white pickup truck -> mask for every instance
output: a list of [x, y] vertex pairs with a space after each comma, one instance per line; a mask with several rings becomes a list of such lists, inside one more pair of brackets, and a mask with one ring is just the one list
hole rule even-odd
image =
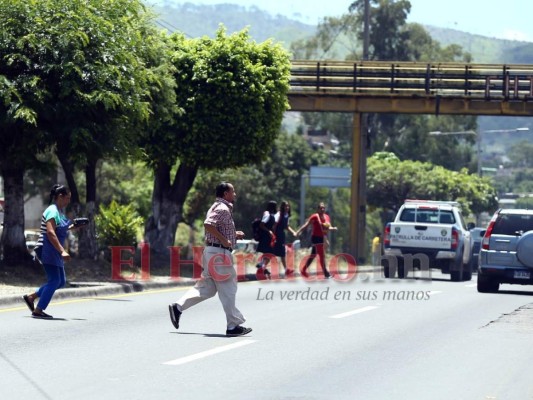
[[444, 273], [450, 273], [452, 281], [471, 280], [472, 276], [471, 249], [471, 236], [462, 216], [459, 203], [455, 202], [426, 201], [421, 200], [406, 200], [398, 212], [393, 222], [386, 225], [383, 237], [383, 249], [384, 255], [381, 263], [384, 269], [385, 277], [394, 277], [396, 270], [400, 278], [406, 277], [408, 273], [416, 268], [427, 271], [431, 268], [439, 268]]

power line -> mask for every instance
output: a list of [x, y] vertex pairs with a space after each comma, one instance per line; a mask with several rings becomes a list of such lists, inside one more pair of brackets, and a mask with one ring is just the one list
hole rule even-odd
[[161, 27], [173, 33], [177, 31], [184, 33], [184, 35], [190, 38], [194, 37], [190, 35], [185, 32], [181, 29], [177, 27], [169, 22], [164, 20], [160, 18], [155, 20], [155, 23]]

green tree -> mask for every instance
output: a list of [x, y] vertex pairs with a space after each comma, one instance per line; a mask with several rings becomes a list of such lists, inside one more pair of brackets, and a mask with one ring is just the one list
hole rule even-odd
[[469, 174], [465, 168], [459, 172], [447, 170], [443, 167], [417, 161], [401, 161], [391, 153], [377, 153], [368, 159], [367, 178], [368, 191], [367, 196], [369, 206], [377, 207], [396, 211], [406, 199], [418, 199], [448, 201], [459, 201], [462, 205], [465, 215], [471, 213], [492, 212], [498, 207], [496, 191], [488, 179], [480, 177], [474, 174]]
[[[449, 131], [462, 131], [476, 128], [476, 116], [433, 116], [425, 115], [367, 114], [367, 122], [369, 139], [367, 150], [369, 154], [379, 151], [392, 151], [402, 158], [433, 162], [457, 171], [467, 165], [474, 171], [476, 166], [472, 160], [472, 147], [463, 147], [456, 137], [442, 143], [427, 137], [427, 133], [432, 130]], [[369, 44], [369, 60], [378, 61], [415, 61], [432, 62], [471, 61], [471, 56], [459, 46], [454, 44], [444, 47], [434, 40], [421, 25], [406, 23], [411, 8], [410, 1], [370, 0]], [[352, 3], [349, 8], [349, 13], [336, 18], [326, 18], [319, 24], [316, 35], [310, 39], [297, 41], [291, 45], [291, 50], [296, 58], [310, 58], [319, 59], [336, 57], [348, 60], [361, 60], [363, 46], [364, 0], [359, 0]], [[353, 132], [351, 125], [352, 116], [347, 114], [321, 113], [303, 113], [305, 124], [330, 130], [342, 141], [350, 143]]]
[[527, 168], [533, 168], [533, 144], [528, 141], [524, 140], [512, 145], [509, 151], [509, 157], [511, 161], [511, 165], [514, 167]]
[[4, 227], [1, 240], [1, 245], [5, 263], [13, 265], [27, 263], [31, 260], [26, 248], [24, 236], [24, 191], [23, 178], [26, 171], [39, 164], [36, 153], [46, 148], [47, 144], [44, 131], [38, 127], [36, 109], [43, 105], [45, 91], [40, 85], [39, 79], [31, 72], [34, 67], [31, 57], [35, 50], [35, 37], [29, 30], [31, 23], [36, 16], [30, 5], [26, 2], [13, 0], [0, 2], [0, 15], [2, 15], [2, 24], [0, 33], [0, 171], [3, 176], [5, 204]]
[[[322, 164], [327, 160], [327, 154], [323, 151], [314, 151], [301, 136], [281, 132], [273, 145], [266, 160], [262, 161], [256, 159], [250, 154], [251, 161], [257, 164], [234, 168], [230, 168], [223, 171], [200, 170], [188, 195], [184, 208], [183, 220], [190, 226], [194, 226], [195, 221], [204, 219], [206, 210], [213, 203], [214, 187], [222, 180], [230, 181], [235, 185], [237, 196], [236, 205], [234, 209], [234, 219], [237, 226], [246, 233], [249, 238], [251, 234], [251, 221], [262, 214], [267, 201], [272, 200], [279, 202], [283, 200], [289, 201], [292, 207], [292, 223], [294, 227], [298, 224], [300, 197], [301, 176], [308, 173], [311, 166]], [[315, 197], [311, 194], [305, 199], [315, 206], [317, 201], [324, 197]]]
[[156, 253], [163, 254], [174, 241], [176, 229], [183, 216], [183, 206], [187, 195], [200, 169], [214, 170], [245, 165], [265, 158], [279, 130], [283, 114], [288, 106], [287, 98], [290, 64], [287, 52], [281, 46], [268, 41], [260, 44], [252, 42], [246, 30], [228, 36], [222, 26], [213, 38], [186, 39], [182, 34], [171, 35], [173, 52], [172, 61], [176, 69], [175, 76], [177, 105], [185, 112], [176, 118], [176, 122], [172, 129], [161, 129], [152, 131], [141, 141], [147, 161], [154, 171], [154, 188], [152, 200], [152, 212], [145, 229], [145, 237]]
[[[5, 19], [2, 35], [2, 63], [0, 74], [5, 77], [9, 87], [13, 88], [10, 104], [18, 105], [18, 109], [11, 110], [9, 118], [24, 117], [45, 133], [46, 145], [54, 147], [72, 193], [72, 202], [76, 213], [81, 209], [74, 171], [80, 167], [86, 173], [86, 215], [90, 217], [95, 214], [96, 184], [96, 167], [99, 160], [111, 156], [115, 158], [124, 157], [131, 148], [138, 126], [155, 113], [150, 102], [157, 91], [173, 94], [173, 90], [162, 90], [173, 79], [169, 68], [164, 68], [166, 48], [150, 21], [150, 16], [140, 0], [48, 0], [24, 2], [19, 0], [6, 0], [0, 4], [0, 11]], [[94, 225], [80, 233], [80, 255], [90, 257], [97, 256]], [[26, 140], [28, 146], [21, 152], [8, 154], [8, 160], [26, 154], [47, 150], [45, 145], [32, 147], [36, 140]], [[32, 135], [36, 139], [41, 136], [33, 128]], [[14, 132], [14, 128], [4, 124], [5, 130]], [[17, 93], [24, 97], [19, 100], [13, 98]], [[167, 102], [173, 106], [174, 98], [169, 97]], [[6, 176], [11, 171], [2, 171]], [[164, 97], [159, 95], [157, 101]]]

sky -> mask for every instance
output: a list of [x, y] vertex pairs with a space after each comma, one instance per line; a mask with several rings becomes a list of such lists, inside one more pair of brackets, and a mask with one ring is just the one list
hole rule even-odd
[[[428, 0], [410, 0], [411, 6], [411, 12], [408, 18], [408, 22], [416, 22], [443, 28], [448, 28], [489, 37], [533, 42], [533, 0], [507, 0], [499, 2], [487, 0], [446, 0], [442, 1]], [[346, 12], [352, 1], [348, 0], [197, 0], [152, 0], [152, 3], [161, 1], [172, 2], [180, 4], [187, 3], [208, 5], [226, 3], [249, 7], [253, 5], [274, 15], [278, 14], [310, 24], [316, 25], [324, 16], [339, 16]]]

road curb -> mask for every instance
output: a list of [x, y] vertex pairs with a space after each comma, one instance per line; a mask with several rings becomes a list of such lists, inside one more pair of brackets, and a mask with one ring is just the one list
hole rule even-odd
[[[172, 288], [183, 286], [193, 286], [197, 280], [192, 278], [180, 278], [180, 279], [161, 281], [154, 280], [144, 281], [126, 281], [128, 280], [113, 282], [68, 282], [69, 287], [60, 289], [55, 292], [53, 299], [55, 300], [73, 298], [93, 297], [140, 292], [148, 290]], [[24, 305], [25, 304], [22, 298], [22, 294], [6, 295], [0, 296], [0, 307], [18, 304]], [[236, 276], [239, 282], [244, 282], [257, 281], [258, 279], [255, 273], [247, 273]], [[369, 273], [371, 269], [360, 269]], [[301, 276], [297, 272], [294, 276], [294, 278]]]
[[[131, 281], [109, 282], [69, 282], [69, 287], [60, 289], [55, 292], [53, 299], [55, 300], [82, 297], [93, 297], [140, 292], [148, 290], [172, 288], [183, 286], [193, 286], [197, 280], [190, 278], [180, 278], [180, 279], [165, 281]], [[6, 295], [0, 296], [0, 306], [6, 306], [19, 303], [24, 304], [21, 293], [15, 295]], [[257, 280], [255, 274], [238, 275], [238, 281], [241, 282]]]

